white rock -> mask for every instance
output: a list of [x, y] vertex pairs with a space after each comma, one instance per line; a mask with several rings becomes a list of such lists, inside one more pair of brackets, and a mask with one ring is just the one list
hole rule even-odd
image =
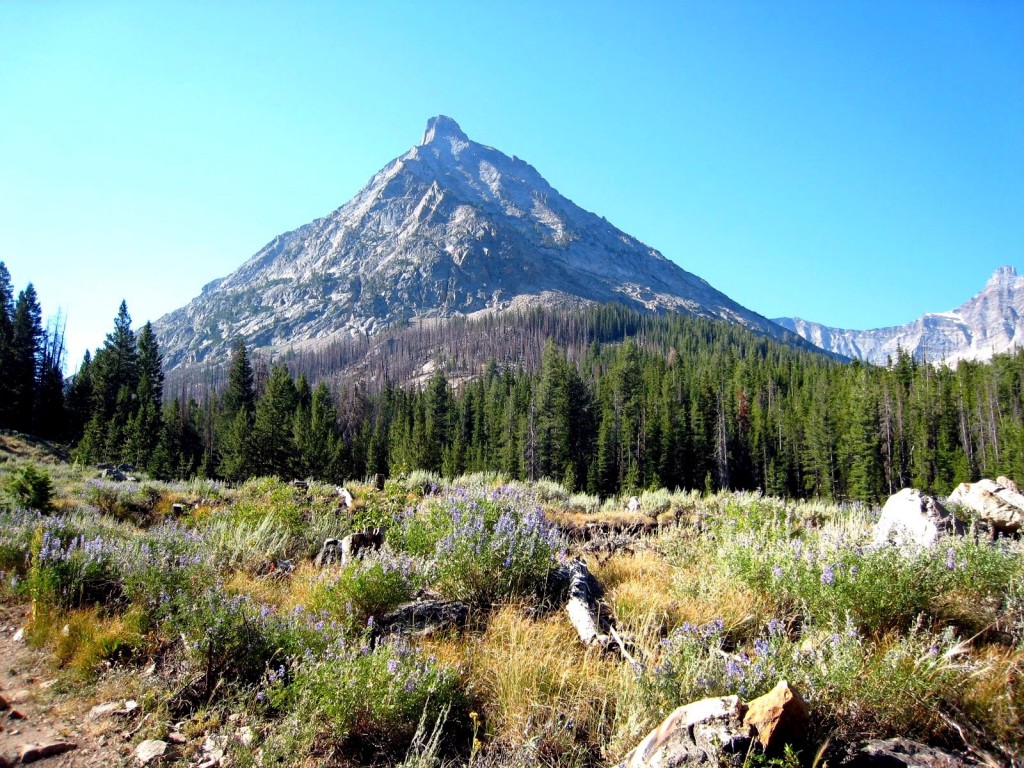
[[891, 540], [900, 546], [912, 545], [927, 547], [933, 545], [938, 538], [941, 531], [953, 525], [952, 518], [935, 499], [916, 489], [906, 488], [889, 498], [882, 510], [880, 518], [875, 527], [873, 540], [874, 546], [883, 546]]
[[105, 703], [96, 705], [91, 708], [88, 714], [88, 719], [93, 720], [97, 720], [115, 713], [122, 709], [122, 704], [119, 702], [107, 702]]
[[164, 756], [168, 748], [168, 743], [162, 740], [150, 739], [142, 741], [136, 748], [135, 753], [136, 761], [141, 765], [146, 765]]

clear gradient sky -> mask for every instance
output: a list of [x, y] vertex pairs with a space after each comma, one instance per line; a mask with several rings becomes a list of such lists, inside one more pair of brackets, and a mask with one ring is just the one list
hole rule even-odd
[[135, 2], [6, 0], [0, 4], [0, 253], [18, 290], [33, 280], [47, 315], [65, 312], [72, 371], [86, 349], [100, 346], [123, 297], [138, 327], [190, 301], [208, 281], [230, 272], [272, 238], [342, 205], [382, 166], [417, 142], [430, 115], [447, 114], [473, 139], [529, 161], [563, 194], [649, 244], [751, 309], [770, 317], [792, 314], [839, 327], [866, 328], [903, 323], [927, 311], [950, 309], [972, 296], [999, 264], [1024, 265], [1024, 4], [1015, 0], [812, 2], [280, 2]]

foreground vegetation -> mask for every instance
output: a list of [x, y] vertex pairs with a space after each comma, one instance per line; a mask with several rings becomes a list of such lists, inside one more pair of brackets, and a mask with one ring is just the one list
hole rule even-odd
[[[787, 502], [753, 493], [645, 492], [639, 514], [626, 513], [624, 501], [574, 494], [552, 482], [520, 483], [481, 473], [449, 482], [422, 471], [388, 483], [383, 491], [356, 483], [354, 510], [341, 510], [334, 487], [312, 483], [306, 489], [265, 477], [232, 486], [217, 482], [107, 482], [86, 469], [23, 450], [0, 465], [5, 501], [0, 516], [0, 565], [3, 599], [31, 603], [28, 640], [49, 653], [61, 671], [53, 696], [68, 696], [71, 709], [131, 696], [142, 706], [133, 741], [182, 734], [176, 758], [185, 763], [214, 738], [238, 765], [406, 763], [410, 765], [602, 765], [620, 758], [674, 707], [712, 694], [754, 697], [786, 678], [806, 699], [813, 717], [807, 737], [793, 747], [807, 766], [823, 746], [832, 765], [864, 737], [899, 735], [954, 749], [970, 748], [1004, 762], [1024, 753], [1024, 565], [1020, 543], [951, 536], [927, 551], [869, 547], [875, 509], [819, 502]], [[547, 579], [552, 565], [573, 553], [586, 557], [621, 632], [633, 638], [634, 664], [579, 643]], [[467, 627], [427, 636], [381, 634], [379, 620], [394, 606], [423, 594], [464, 601], [472, 607]], [[315, 568], [312, 561], [323, 541], [371, 526], [385, 528], [385, 547], [350, 565]], [[646, 536], [583, 542], [567, 535], [588, 523], [619, 523], [638, 518], [660, 524]], [[257, 738], [237, 738], [243, 726]]]

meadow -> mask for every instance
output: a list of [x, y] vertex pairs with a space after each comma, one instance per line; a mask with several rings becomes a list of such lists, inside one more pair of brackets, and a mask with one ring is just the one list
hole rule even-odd
[[[1005, 765], [1024, 756], [1024, 549], [1018, 540], [991, 540], [972, 529], [923, 550], [870, 546], [877, 507], [782, 499], [751, 493], [650, 490], [637, 494], [639, 510], [628, 511], [628, 496], [605, 499], [567, 492], [555, 482], [521, 483], [484, 473], [448, 480], [422, 471], [389, 480], [380, 491], [370, 482], [347, 482], [356, 503], [346, 510], [334, 485], [259, 477], [236, 485], [208, 481], [106, 481], [93, 470], [8, 439], [0, 459], [0, 592], [5, 602], [30, 606], [26, 640], [49, 656], [58, 682], [47, 693], [65, 711], [85, 715], [95, 704], [132, 698], [139, 706], [131, 739], [110, 741], [123, 757], [142, 739], [170, 739], [169, 763], [194, 764], [214, 742], [232, 766], [403, 764], [409, 766], [607, 765], [618, 761], [674, 708], [703, 697], [736, 694], [748, 701], [785, 679], [802, 695], [812, 716], [806, 731], [783, 755], [748, 755], [748, 765], [841, 765], [864, 739], [896, 735]], [[603, 608], [632, 649], [629, 658], [582, 644], [566, 617], [551, 569], [580, 556], [604, 588]], [[470, 609], [462, 626], [430, 633], [385, 631], [380, 621], [399, 605], [424, 598], [462, 602]], [[384, 546], [347, 565], [313, 565], [324, 541], [376, 526], [384, 531]], [[84, 727], [113, 732], [124, 725], [99, 719]]]

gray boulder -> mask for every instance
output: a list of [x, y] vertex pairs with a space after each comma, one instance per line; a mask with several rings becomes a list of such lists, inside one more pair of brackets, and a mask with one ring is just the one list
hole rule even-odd
[[973, 768], [979, 764], [968, 757], [952, 753], [903, 738], [892, 738], [883, 740], [872, 740], [863, 745], [851, 762], [852, 768]]

